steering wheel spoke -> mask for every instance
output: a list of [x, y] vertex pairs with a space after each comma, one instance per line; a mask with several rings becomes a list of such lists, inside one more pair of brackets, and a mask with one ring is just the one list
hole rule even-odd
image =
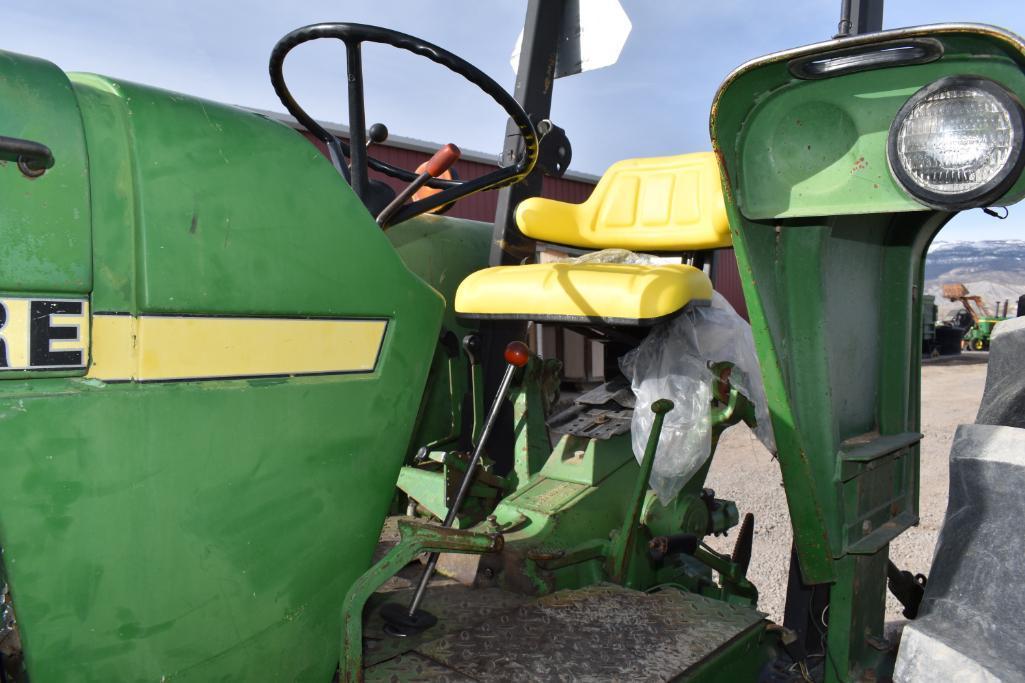
[[366, 193], [369, 182], [366, 157], [365, 124], [365, 109], [363, 87], [361, 42], [346, 42], [346, 52], [349, 110], [349, 131], [351, 170], [351, 188], [362, 201], [366, 201]]

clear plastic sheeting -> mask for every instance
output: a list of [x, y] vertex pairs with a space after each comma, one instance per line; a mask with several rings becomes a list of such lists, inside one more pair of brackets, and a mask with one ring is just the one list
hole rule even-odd
[[662, 265], [670, 263], [680, 263], [681, 259], [677, 257], [661, 257], [647, 254], [637, 253], [625, 249], [611, 248], [593, 252], [589, 252], [577, 257], [562, 259], [564, 262], [584, 264], [601, 264], [605, 263], [614, 264], [655, 265]]
[[674, 409], [666, 414], [649, 484], [663, 504], [668, 504], [711, 455], [711, 401], [714, 376], [710, 368], [711, 363], [728, 362], [734, 365], [730, 382], [754, 404], [757, 421], [756, 436], [774, 454], [775, 447], [766, 399], [756, 355], [751, 328], [719, 293], [714, 293], [711, 305], [693, 305], [676, 317], [655, 327], [639, 346], [620, 360], [621, 369], [629, 380], [637, 400], [631, 423], [632, 448], [639, 462], [642, 458], [655, 419], [650, 407], [655, 400], [666, 398], [673, 401]]

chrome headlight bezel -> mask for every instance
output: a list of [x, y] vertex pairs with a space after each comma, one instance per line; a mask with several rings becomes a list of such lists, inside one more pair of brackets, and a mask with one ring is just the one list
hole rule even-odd
[[[925, 86], [912, 95], [897, 113], [890, 127], [887, 142], [887, 159], [891, 174], [901, 188], [920, 203], [932, 208], [942, 210], [957, 210], [987, 206], [1010, 190], [1021, 174], [1025, 161], [1025, 110], [1019, 100], [998, 82], [978, 76], [956, 75], [939, 79]], [[926, 99], [938, 92], [953, 87], [965, 87], [982, 91], [996, 99], [1009, 113], [1012, 137], [1010, 154], [1001, 170], [987, 182], [975, 188], [958, 193], [944, 193], [936, 192], [920, 185], [903, 166], [898, 155], [898, 135], [908, 116]]]

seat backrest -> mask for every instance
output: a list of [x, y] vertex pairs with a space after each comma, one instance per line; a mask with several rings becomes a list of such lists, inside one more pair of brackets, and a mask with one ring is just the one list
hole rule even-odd
[[607, 170], [588, 199], [580, 205], [539, 198], [526, 199], [517, 207], [516, 218], [520, 231], [535, 240], [590, 249], [620, 248], [641, 251], [693, 251], [728, 247], [732, 244], [717, 163], [713, 152], [704, 152], [676, 156], [633, 159], [617, 162]]

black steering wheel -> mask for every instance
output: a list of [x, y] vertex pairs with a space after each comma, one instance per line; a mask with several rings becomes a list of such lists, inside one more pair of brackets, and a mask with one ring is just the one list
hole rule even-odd
[[[470, 63], [440, 47], [404, 33], [375, 26], [351, 23], [318, 23], [294, 30], [278, 41], [271, 54], [269, 66], [271, 80], [276, 93], [289, 113], [316, 137], [325, 143], [344, 173], [344, 157], [351, 160], [350, 184], [360, 200], [365, 200], [369, 186], [368, 167], [407, 182], [412, 182], [418, 174], [367, 156], [361, 49], [362, 42], [382, 43], [425, 57], [462, 76], [487, 94], [506, 111], [519, 130], [523, 140], [522, 152], [515, 164], [499, 168], [478, 178], [463, 181], [432, 179], [425, 184], [442, 191], [402, 207], [387, 223], [394, 224], [435, 208], [447, 205], [474, 192], [502, 187], [520, 181], [532, 171], [538, 157], [538, 134], [526, 112], [499, 84]], [[321, 38], [340, 39], [346, 46], [349, 111], [349, 144], [343, 142], [321, 126], [298, 105], [285, 84], [282, 67], [287, 54], [298, 45]]]

